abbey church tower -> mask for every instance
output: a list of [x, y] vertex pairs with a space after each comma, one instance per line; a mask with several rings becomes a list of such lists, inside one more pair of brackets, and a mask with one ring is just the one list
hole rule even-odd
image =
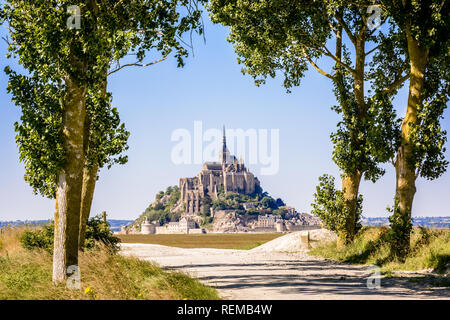
[[223, 166], [229, 163], [231, 163], [231, 158], [230, 153], [226, 145], [226, 141], [225, 126], [223, 128], [223, 139], [221, 151], [219, 153], [219, 161]]

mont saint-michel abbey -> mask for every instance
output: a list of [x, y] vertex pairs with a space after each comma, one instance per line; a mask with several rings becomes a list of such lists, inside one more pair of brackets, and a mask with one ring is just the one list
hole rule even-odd
[[185, 212], [188, 214], [195, 214], [200, 212], [202, 208], [202, 200], [205, 196], [209, 196], [212, 200], [216, 200], [219, 192], [222, 188], [225, 193], [232, 192], [250, 194], [254, 193], [256, 189], [260, 184], [259, 180], [244, 166], [242, 159], [238, 160], [235, 156], [232, 156], [227, 148], [226, 142], [225, 127], [223, 130], [223, 142], [221, 150], [219, 153], [219, 162], [207, 162], [203, 164], [203, 169], [196, 177], [190, 178], [180, 178], [180, 184], [181, 198], [185, 205]]

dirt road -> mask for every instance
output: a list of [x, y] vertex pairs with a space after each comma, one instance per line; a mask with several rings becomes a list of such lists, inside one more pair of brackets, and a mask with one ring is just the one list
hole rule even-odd
[[[304, 252], [291, 253], [275, 252], [264, 252], [252, 250], [202, 249], [186, 249], [149, 244], [122, 244], [122, 255], [133, 255], [141, 259], [155, 262], [164, 267], [185, 272], [200, 279], [204, 283], [217, 288], [224, 299], [401, 299], [450, 299], [450, 290], [446, 288], [428, 288], [408, 281], [404, 279], [390, 278], [380, 278], [380, 287], [376, 289], [376, 280], [373, 273], [367, 266], [358, 266], [334, 262], [310, 256]], [[367, 285], [368, 280], [375, 288], [369, 289]]]

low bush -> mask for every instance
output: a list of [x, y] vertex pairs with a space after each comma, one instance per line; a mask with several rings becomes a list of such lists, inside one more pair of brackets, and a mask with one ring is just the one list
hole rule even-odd
[[23, 247], [27, 249], [31, 250], [35, 248], [40, 248], [45, 250], [51, 254], [53, 250], [54, 236], [54, 223], [50, 223], [52, 224], [46, 225], [41, 228], [29, 230], [24, 230], [20, 237], [20, 241]]
[[[85, 248], [90, 249], [94, 248], [100, 243], [110, 250], [116, 252], [118, 249], [119, 238], [114, 236], [110, 228], [109, 224], [104, 222], [100, 216], [94, 216], [87, 222], [86, 233]], [[20, 237], [20, 241], [23, 247], [30, 250], [36, 248], [43, 249], [50, 253], [53, 253], [54, 235], [54, 223], [52, 223], [39, 228], [28, 230], [24, 230]]]
[[85, 248], [90, 249], [95, 248], [99, 242], [100, 243], [106, 246], [110, 250], [117, 252], [119, 248], [118, 245], [120, 243], [120, 239], [114, 235], [110, 228], [109, 224], [104, 222], [100, 216], [96, 216], [88, 220], [86, 229], [86, 233]]

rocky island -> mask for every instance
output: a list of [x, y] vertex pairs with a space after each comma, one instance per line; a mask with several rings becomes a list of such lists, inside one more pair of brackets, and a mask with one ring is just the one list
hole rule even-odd
[[231, 155], [227, 147], [224, 128], [222, 148], [217, 162], [205, 162], [202, 169], [195, 177], [181, 178], [178, 186], [169, 187], [164, 191], [158, 193], [155, 200], [130, 226], [122, 228], [121, 233], [141, 233], [145, 234], [160, 233], [194, 233], [217, 232], [273, 232], [294, 231], [315, 228], [320, 224], [319, 219], [309, 214], [296, 212], [295, 208], [287, 206], [280, 198], [274, 199], [268, 193], [264, 192], [257, 177], [245, 167], [243, 160]]

